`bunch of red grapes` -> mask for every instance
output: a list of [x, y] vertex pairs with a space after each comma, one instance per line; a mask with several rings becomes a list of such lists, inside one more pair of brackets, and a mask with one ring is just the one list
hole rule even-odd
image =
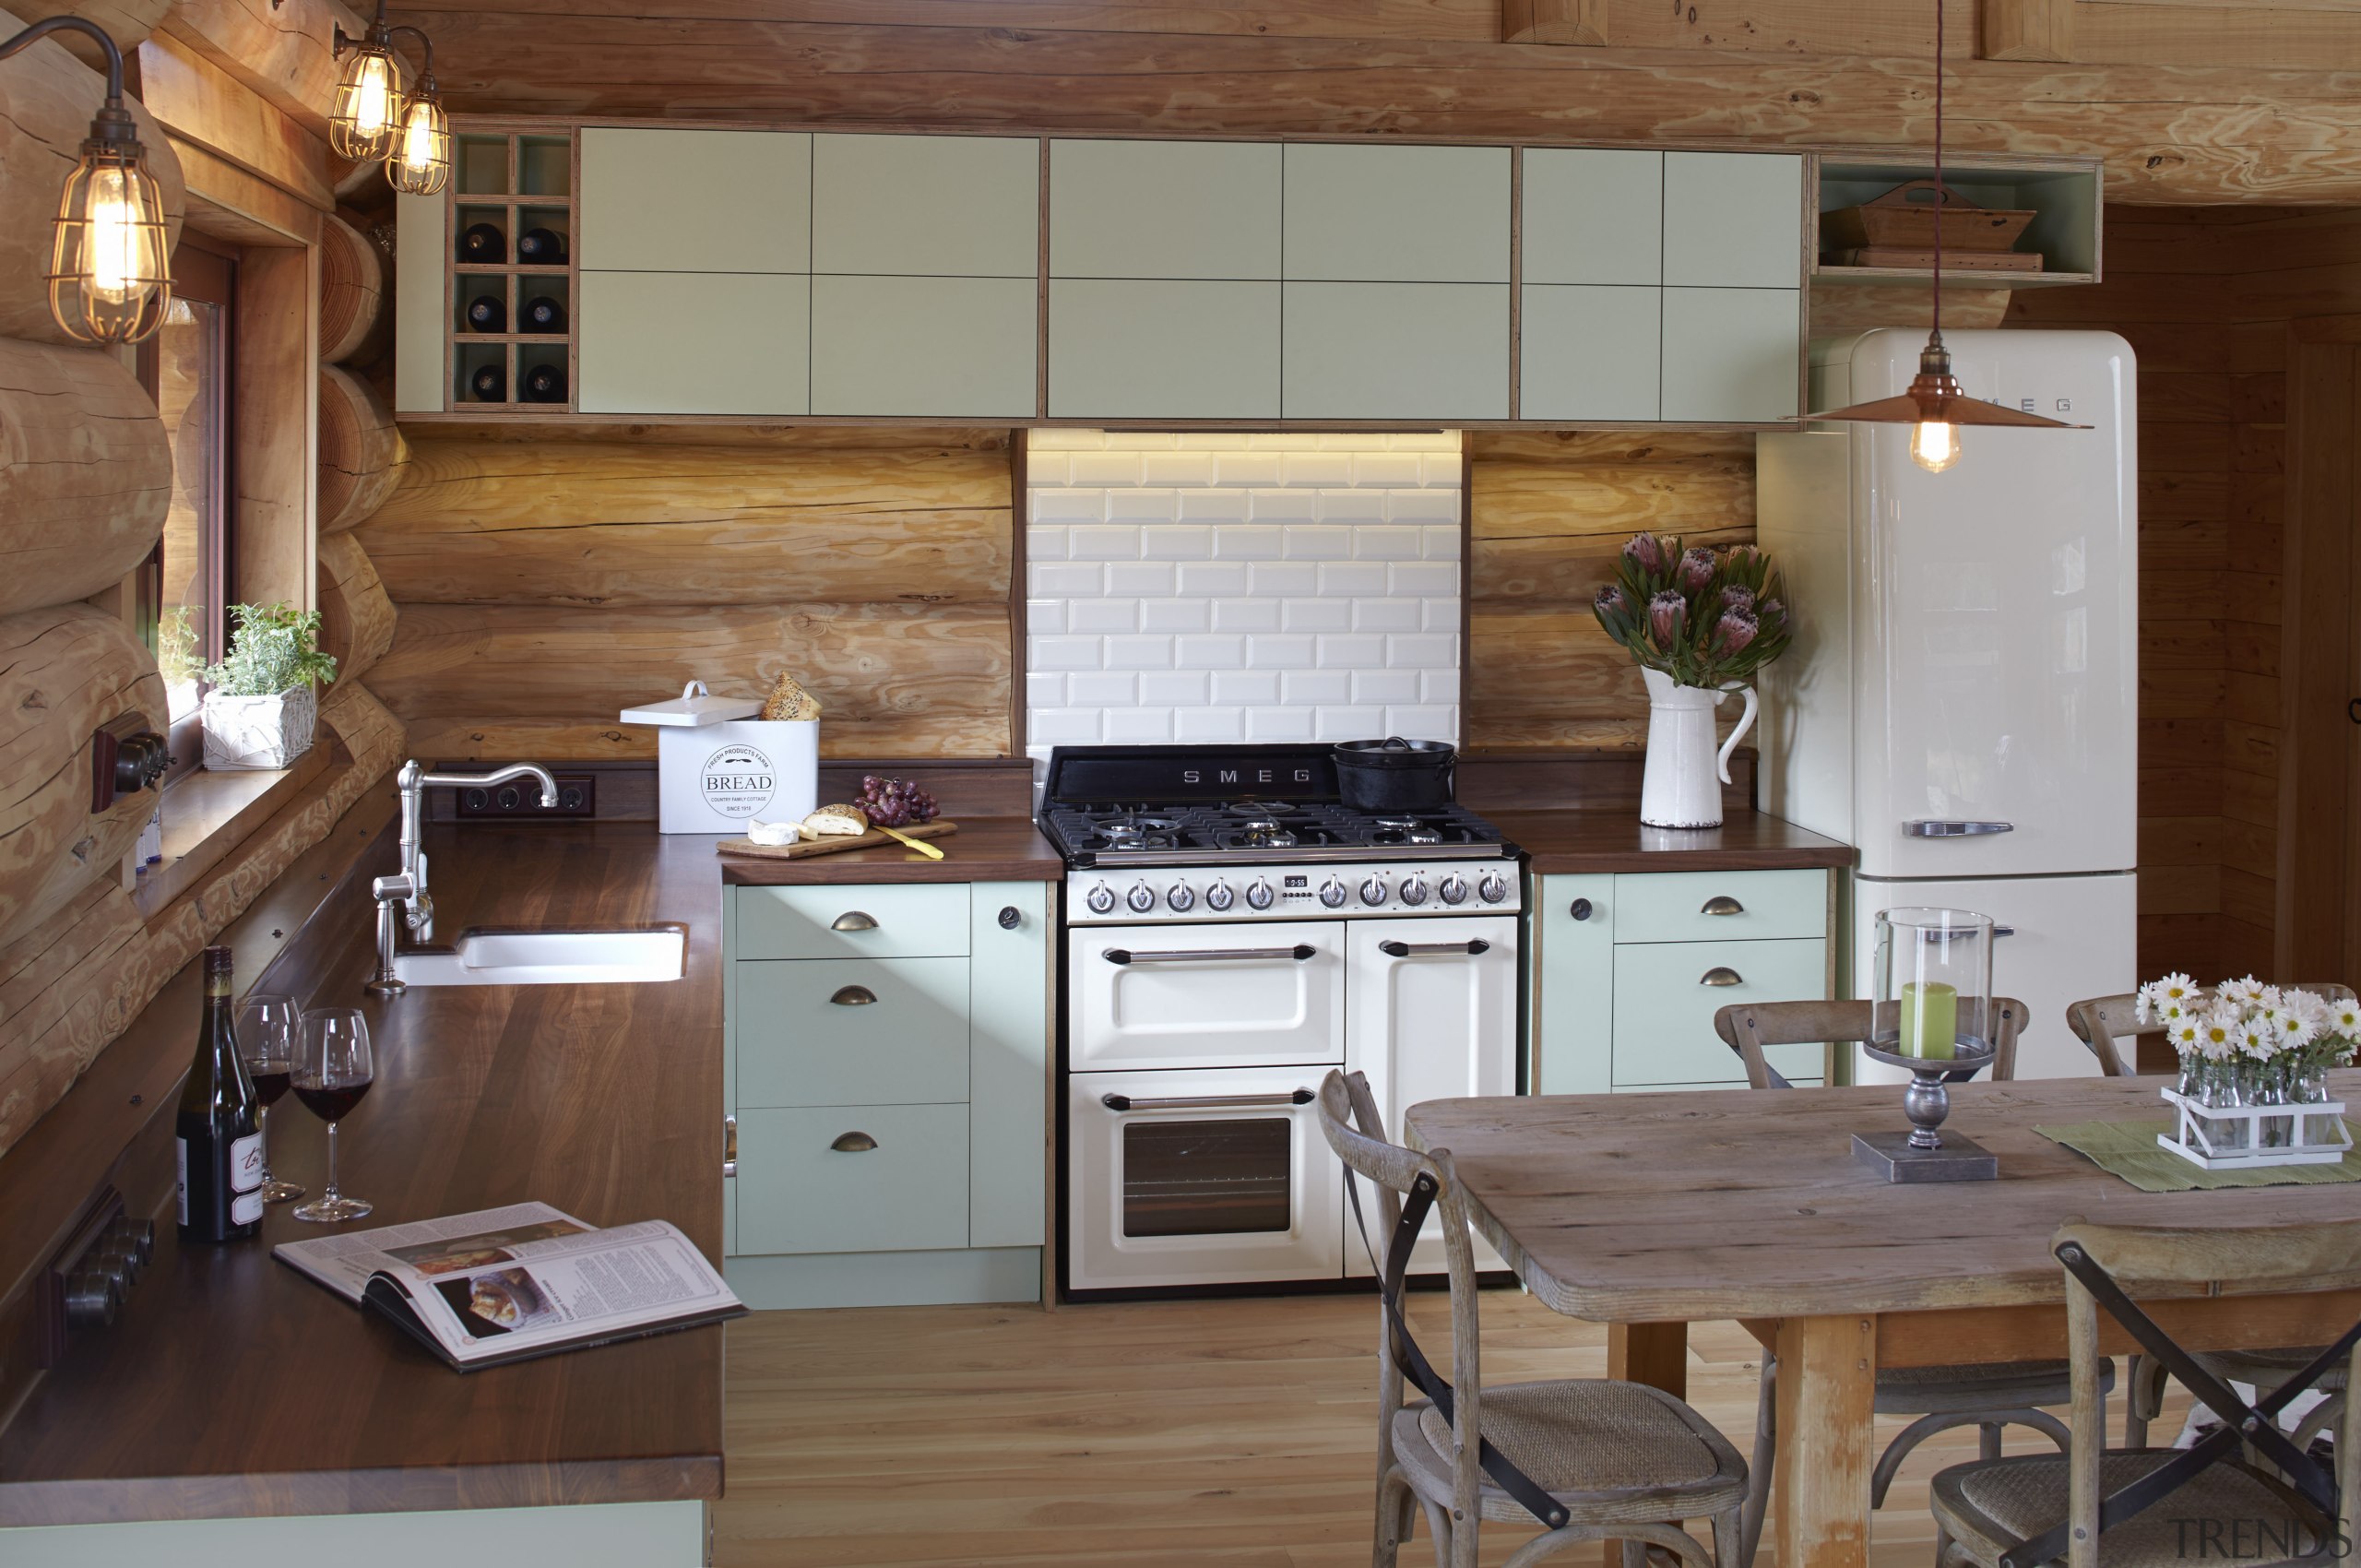
[[860, 793], [855, 802], [874, 825], [891, 827], [905, 827], [931, 821], [939, 814], [939, 806], [933, 796], [912, 782], [864, 775]]

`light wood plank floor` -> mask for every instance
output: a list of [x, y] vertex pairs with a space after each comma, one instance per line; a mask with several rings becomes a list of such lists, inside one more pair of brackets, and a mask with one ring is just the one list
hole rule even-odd
[[[1031, 1308], [924, 1308], [759, 1313], [729, 1327], [727, 1499], [714, 1511], [720, 1568], [879, 1568], [883, 1565], [1104, 1568], [1363, 1568], [1372, 1514], [1376, 1309], [1373, 1297], [1297, 1297], [1239, 1301]], [[1487, 1290], [1484, 1302], [1486, 1381], [1605, 1375], [1605, 1330], [1557, 1316], [1514, 1290]], [[1745, 1454], [1750, 1446], [1759, 1367], [1755, 1343], [1734, 1324], [1692, 1329], [1689, 1397]], [[1975, 1455], [1973, 1429], [1941, 1434], [1915, 1454], [1874, 1526], [1874, 1568], [1924, 1568], [1933, 1556], [1925, 1483], [1938, 1467]], [[1448, 1318], [1440, 1296], [1413, 1297], [1430, 1352], [1443, 1365]], [[1484, 1561], [1500, 1562], [1525, 1532], [1488, 1528]], [[2044, 1441], [2015, 1429], [2010, 1451], [2041, 1452]], [[1423, 1526], [1404, 1564], [1430, 1562]], [[1594, 1565], [1599, 1554], [1586, 1548], [1559, 1560]], [[1880, 1442], [1904, 1423], [1880, 1421]], [[2177, 1431], [2177, 1406], [2159, 1438]]]

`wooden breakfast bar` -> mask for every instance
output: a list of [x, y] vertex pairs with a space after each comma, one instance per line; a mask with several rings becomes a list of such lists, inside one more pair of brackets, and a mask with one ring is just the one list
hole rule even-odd
[[[1899, 1089], [1880, 1087], [1437, 1100], [1412, 1108], [1406, 1127], [1414, 1146], [1451, 1153], [1477, 1226], [1543, 1303], [1564, 1315], [1612, 1324], [1609, 1372], [1681, 1393], [1688, 1323], [1738, 1319], [1778, 1356], [1776, 1561], [1819, 1568], [1863, 1568], [1869, 1553], [1873, 1395], [1879, 1368], [1976, 1364], [2066, 1356], [2063, 1274], [2047, 1245], [2058, 1224], [2079, 1218], [2112, 1224], [2255, 1226], [2361, 1218], [2361, 1182], [2147, 1194], [2035, 1132], [2035, 1126], [2160, 1116], [2155, 1079], [2061, 1079], [1956, 1086], [1949, 1123], [2000, 1158], [1997, 1182], [1887, 1186], [1852, 1161], [1850, 1134], [1902, 1123]], [[2267, 1282], [2221, 1281], [2203, 1296], [2149, 1304], [2159, 1324], [2191, 1349], [2310, 1344], [2361, 1314], [2361, 1292], [2305, 1292]], [[2110, 1322], [2102, 1324], [2102, 1349], [2115, 1355], [2136, 1349]], [[2361, 1070], [2331, 1075], [2345, 1097], [2361, 1091]]]

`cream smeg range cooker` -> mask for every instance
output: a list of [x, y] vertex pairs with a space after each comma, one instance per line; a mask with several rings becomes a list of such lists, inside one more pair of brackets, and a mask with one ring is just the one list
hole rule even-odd
[[[1521, 856], [1488, 822], [1454, 805], [1388, 816], [1343, 807], [1327, 746], [1256, 746], [1059, 747], [1050, 761], [1039, 826], [1066, 858], [1063, 1066], [1063, 1280], [1068, 1294], [1339, 1280], [1370, 1272], [1367, 1252], [1352, 1240], [1340, 1166], [1317, 1129], [1314, 1091], [1332, 1066], [1364, 1072], [1396, 1136], [1407, 1107], [1430, 1099], [1516, 1092]], [[1440, 1242], [1430, 1238], [1418, 1266], [1440, 1267]]]

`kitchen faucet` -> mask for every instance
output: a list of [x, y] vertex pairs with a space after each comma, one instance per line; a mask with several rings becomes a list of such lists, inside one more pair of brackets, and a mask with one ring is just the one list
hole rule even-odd
[[430, 786], [490, 787], [529, 776], [540, 785], [541, 807], [552, 810], [559, 802], [556, 782], [547, 767], [521, 762], [481, 775], [427, 772], [421, 762], [410, 758], [397, 773], [401, 810], [399, 841], [400, 871], [373, 879], [372, 891], [377, 907], [377, 971], [365, 989], [374, 995], [396, 995], [407, 988], [395, 970], [399, 928], [397, 923], [397, 905], [411, 934], [422, 941], [432, 939], [433, 906], [427, 884], [428, 865], [421, 846], [421, 816], [424, 789]]

